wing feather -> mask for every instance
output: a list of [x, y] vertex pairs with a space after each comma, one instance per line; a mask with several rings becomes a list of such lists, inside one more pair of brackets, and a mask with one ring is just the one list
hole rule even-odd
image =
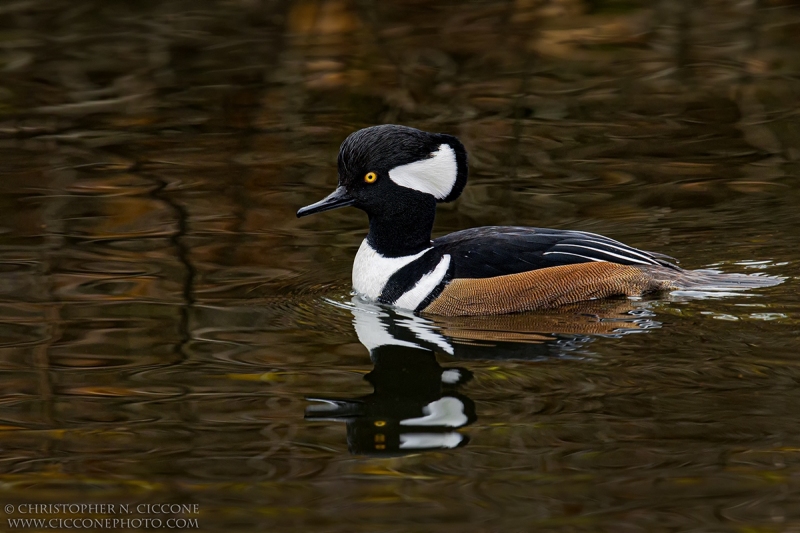
[[663, 256], [634, 248], [604, 236], [586, 232], [520, 227], [484, 227], [456, 232], [435, 240], [432, 245], [453, 257], [452, 278], [484, 278], [517, 273], [555, 266], [597, 262], [607, 262], [624, 265], [639, 265], [662, 266], [677, 270], [681, 270]]

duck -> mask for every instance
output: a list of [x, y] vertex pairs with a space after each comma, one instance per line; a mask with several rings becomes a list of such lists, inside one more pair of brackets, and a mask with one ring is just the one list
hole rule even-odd
[[456, 316], [496, 315], [554, 308], [582, 301], [615, 297], [640, 297], [652, 293], [681, 290], [740, 290], [772, 286], [782, 281], [777, 277], [682, 269], [671, 256], [637, 249], [605, 236], [584, 231], [512, 226], [492, 226], [467, 229], [431, 239], [438, 204], [456, 201], [467, 184], [468, 158], [464, 145], [453, 135], [428, 132], [402, 125], [387, 124], [364, 128], [350, 134], [341, 145], [337, 159], [338, 185], [326, 198], [297, 210], [297, 218], [349, 206], [365, 211], [370, 227], [355, 256], [352, 273], [353, 292], [365, 301], [394, 307], [425, 315]]

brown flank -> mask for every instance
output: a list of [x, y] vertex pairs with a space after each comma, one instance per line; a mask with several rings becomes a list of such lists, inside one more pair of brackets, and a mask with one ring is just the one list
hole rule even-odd
[[421, 311], [426, 314], [445, 316], [490, 315], [551, 308], [581, 301], [616, 296], [638, 296], [651, 292], [670, 290], [677, 288], [672, 278], [674, 274], [664, 267], [637, 267], [606, 262], [594, 262], [551, 267], [515, 274], [477, 279], [454, 279], [434, 301]]

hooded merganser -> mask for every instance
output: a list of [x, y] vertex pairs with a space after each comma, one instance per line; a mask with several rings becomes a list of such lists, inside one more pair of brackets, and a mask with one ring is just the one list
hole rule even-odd
[[354, 132], [342, 143], [338, 157], [338, 188], [325, 199], [298, 210], [297, 217], [351, 205], [368, 213], [370, 230], [355, 256], [352, 285], [361, 298], [427, 314], [450, 316], [500, 314], [555, 307], [568, 303], [614, 296], [638, 296], [657, 291], [743, 289], [770, 286], [782, 282], [781, 278], [684, 270], [672, 263], [666, 255], [639, 250], [603, 236], [587, 232], [520, 227], [483, 227], [464, 230], [430, 240], [437, 203], [455, 201], [466, 185], [468, 170], [466, 149], [456, 137], [395, 125], [379, 125]]

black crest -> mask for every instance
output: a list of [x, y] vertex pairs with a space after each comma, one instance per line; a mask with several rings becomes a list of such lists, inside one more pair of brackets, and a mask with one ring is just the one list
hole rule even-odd
[[338, 158], [339, 181], [340, 185], [348, 186], [355, 181], [362, 179], [364, 172], [386, 173], [392, 169], [429, 158], [444, 144], [452, 149], [456, 157], [457, 175], [455, 183], [445, 198], [437, 199], [438, 203], [454, 201], [461, 193], [467, 181], [468, 170], [467, 153], [460, 141], [455, 137], [447, 134], [431, 133], [409, 127], [389, 124], [370, 127], [359, 130], [347, 137], [341, 146]]

